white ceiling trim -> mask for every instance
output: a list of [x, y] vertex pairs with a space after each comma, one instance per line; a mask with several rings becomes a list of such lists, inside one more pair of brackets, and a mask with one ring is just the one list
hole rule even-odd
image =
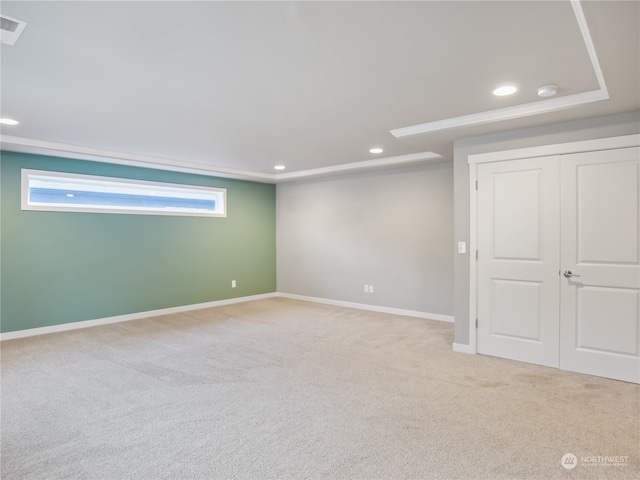
[[576, 19], [582, 34], [583, 40], [587, 49], [599, 86], [599, 90], [605, 93], [607, 98], [609, 98], [608, 92], [600, 65], [586, 19], [583, 12], [580, 0], [571, 0], [571, 4], [573, 8]]
[[428, 133], [455, 128], [473, 126], [519, 118], [562, 110], [609, 99], [608, 93], [600, 89], [576, 94], [498, 109], [441, 120], [392, 130], [389, 132], [397, 138]]
[[61, 143], [0, 134], [0, 145], [2, 150], [83, 160], [130, 166], [188, 173], [202, 175], [253, 181], [264, 183], [275, 183], [300, 179], [384, 168], [397, 167], [421, 163], [430, 163], [444, 161], [444, 157], [433, 152], [426, 152], [396, 156], [337, 165], [327, 167], [277, 174], [262, 173], [214, 166], [163, 158]]
[[3, 150], [85, 160], [131, 166], [205, 175], [272, 183], [275, 181], [275, 175], [221, 167], [209, 166], [201, 164], [123, 152], [40, 140], [14, 136], [0, 135], [0, 143]]
[[519, 118], [562, 110], [609, 99], [608, 93], [601, 68], [582, 8], [580, 0], [570, 0], [586, 48], [600, 89], [555, 98], [461, 116], [390, 130], [391, 134], [398, 138], [414, 135], [423, 134], [455, 128], [473, 126]]
[[426, 152], [369, 160], [307, 170], [277, 174], [275, 175], [277, 182], [295, 180], [312, 177], [316, 177], [358, 171], [403, 166], [420, 163], [433, 163], [445, 160], [443, 156], [433, 152]]

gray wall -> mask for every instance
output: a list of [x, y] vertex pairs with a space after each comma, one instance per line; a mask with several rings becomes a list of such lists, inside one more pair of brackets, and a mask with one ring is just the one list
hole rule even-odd
[[[454, 232], [455, 242], [464, 241], [468, 244], [470, 237], [469, 225], [470, 219], [469, 200], [469, 169], [466, 158], [472, 154], [570, 142], [640, 133], [640, 112], [632, 112], [624, 114], [592, 118], [584, 120], [547, 125], [540, 127], [508, 131], [502, 133], [459, 140], [454, 143]], [[454, 269], [455, 283], [454, 287], [455, 313], [455, 343], [469, 345], [469, 253], [465, 254], [455, 254]]]
[[[443, 315], [453, 315], [453, 165], [446, 163], [405, 169], [387, 170], [362, 174], [276, 185], [277, 285], [279, 292]], [[374, 285], [374, 293], [364, 293], [364, 284]]]

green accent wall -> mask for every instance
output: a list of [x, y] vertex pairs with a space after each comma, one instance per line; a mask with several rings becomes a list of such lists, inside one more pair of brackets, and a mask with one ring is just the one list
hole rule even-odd
[[[8, 332], [233, 298], [274, 292], [276, 288], [275, 209], [275, 185], [175, 172], [2, 151], [0, 162], [1, 207], [0, 232], [0, 286], [1, 290], [0, 331]], [[227, 189], [227, 218], [216, 218], [90, 213], [21, 211], [21, 168], [68, 172], [162, 182], [202, 185]], [[237, 280], [237, 288], [231, 288], [231, 280]]]

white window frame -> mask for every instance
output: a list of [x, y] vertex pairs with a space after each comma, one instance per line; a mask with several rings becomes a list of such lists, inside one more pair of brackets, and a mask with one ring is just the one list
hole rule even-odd
[[[37, 211], [78, 212], [125, 214], [213, 217], [226, 217], [227, 200], [226, 195], [226, 189], [194, 185], [154, 182], [125, 178], [109, 177], [71, 173], [28, 169], [21, 169], [21, 209]], [[199, 200], [215, 200], [215, 210], [209, 211], [194, 207], [167, 207], [85, 204], [68, 204], [49, 202], [38, 202], [30, 200], [30, 187], [37, 182], [50, 183], [53, 187], [58, 180], [58, 187], [63, 186], [66, 182], [77, 190], [100, 192], [126, 193], [150, 196], [169, 197]]]

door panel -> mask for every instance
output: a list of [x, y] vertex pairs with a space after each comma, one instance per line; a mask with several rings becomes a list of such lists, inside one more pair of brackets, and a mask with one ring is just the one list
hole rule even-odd
[[558, 156], [483, 164], [478, 166], [478, 246], [479, 250], [478, 271], [478, 352], [496, 356], [551, 366], [558, 366], [558, 345], [559, 293], [558, 289], [559, 239], [559, 177]]
[[[589, 351], [631, 355], [637, 355], [637, 337], [638, 331], [637, 324], [632, 320], [638, 315], [638, 292], [631, 289], [608, 288], [583, 286], [577, 289], [576, 317], [581, 320], [577, 325], [575, 346], [581, 351]], [[618, 312], [612, 317], [611, 312]]]
[[493, 259], [498, 260], [540, 260], [540, 240], [541, 230], [540, 205], [541, 185], [543, 170], [539, 169], [492, 172], [491, 177], [493, 192]]
[[633, 265], [638, 264], [638, 212], [637, 193], [638, 161], [616, 161], [612, 159], [613, 163], [599, 163], [607, 160], [609, 156], [626, 158], [628, 152], [610, 151], [563, 157], [565, 175], [577, 176], [574, 180], [577, 197], [575, 203], [570, 198], [567, 207], [577, 206], [577, 262], [582, 263], [623, 263]]
[[491, 321], [491, 335], [542, 342], [541, 333], [541, 318], [540, 314], [541, 294], [541, 282], [530, 282], [518, 280], [507, 280], [493, 279], [492, 292], [493, 315]]
[[562, 198], [562, 244], [561, 248], [562, 268], [580, 276], [561, 279], [560, 368], [612, 378], [640, 383], [640, 253], [639, 249], [640, 205], [640, 150], [636, 148], [621, 149], [561, 156]]

